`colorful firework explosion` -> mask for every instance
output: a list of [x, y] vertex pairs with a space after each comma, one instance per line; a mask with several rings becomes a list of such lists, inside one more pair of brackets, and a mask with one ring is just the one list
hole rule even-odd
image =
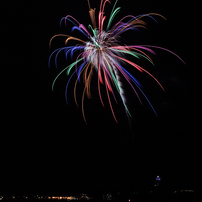
[[[76, 73], [77, 77], [74, 89], [74, 96], [77, 106], [76, 91], [76, 87], [78, 82], [83, 73], [84, 87], [82, 98], [82, 111], [85, 122], [86, 120], [84, 113], [84, 99], [85, 95], [89, 98], [91, 98], [90, 88], [91, 80], [94, 70], [98, 73], [98, 90], [100, 99], [103, 106], [104, 106], [100, 88], [100, 85], [105, 85], [108, 99], [112, 114], [116, 122], [117, 122], [110, 97], [110, 93], [112, 94], [115, 100], [116, 100], [113, 90], [115, 88], [118, 92], [121, 98], [126, 111], [127, 117], [131, 116], [126, 103], [126, 98], [124, 92], [122, 80], [123, 77], [130, 85], [141, 104], [142, 102], [138, 93], [141, 93], [147, 101], [156, 115], [156, 112], [149, 100], [142, 90], [142, 87], [138, 80], [125, 69], [121, 64], [126, 64], [133, 67], [141, 72], [145, 72], [154, 79], [164, 91], [163, 87], [160, 83], [152, 74], [142, 67], [132, 61], [125, 58], [129, 55], [135, 58], [148, 60], [152, 64], [154, 63], [147, 53], [156, 54], [152, 49], [156, 48], [164, 50], [174, 55], [184, 63], [184, 62], [178, 55], [167, 49], [161, 47], [149, 45], [121, 45], [119, 38], [122, 33], [131, 30], [139, 30], [139, 28], [146, 28], [146, 24], [143, 20], [144, 17], [148, 17], [156, 21], [155, 16], [159, 16], [165, 19], [162, 15], [156, 13], [152, 13], [136, 16], [128, 15], [122, 18], [122, 19], [112, 26], [114, 18], [121, 8], [120, 7], [116, 8], [117, 0], [116, 1], [112, 9], [106, 28], [104, 30], [104, 25], [106, 18], [104, 11], [106, 4], [111, 2], [108, 0], [101, 0], [100, 8], [98, 16], [98, 28], [96, 24], [95, 10], [90, 7], [89, 0], [88, 0], [89, 12], [92, 23], [93, 24], [88, 26], [88, 30], [84, 25], [80, 23], [73, 17], [69, 15], [62, 18], [60, 24], [64, 21], [66, 26], [67, 21], [73, 23], [72, 32], [77, 30], [87, 38], [86, 42], [78, 38], [64, 34], [57, 34], [51, 38], [49, 46], [51, 47], [52, 40], [56, 37], [65, 37], [65, 47], [56, 49], [50, 56], [49, 61], [49, 68], [50, 66], [51, 59], [55, 54], [55, 65], [57, 68], [57, 60], [59, 53], [63, 52], [67, 60], [68, 55], [72, 56], [78, 51], [78, 55], [75, 61], [60, 72], [53, 81], [52, 88], [53, 89], [56, 81], [61, 74], [65, 72], [69, 76], [74, 66], [76, 68], [69, 78], [67, 83], [65, 93], [66, 101], [67, 103], [67, 91], [70, 81]], [[66, 46], [71, 39], [80, 43], [73, 46]]]

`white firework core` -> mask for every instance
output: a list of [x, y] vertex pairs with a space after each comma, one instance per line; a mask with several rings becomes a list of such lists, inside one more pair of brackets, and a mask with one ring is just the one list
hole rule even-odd
[[108, 48], [112, 46], [117, 45], [116, 41], [117, 40], [113, 37], [108, 36], [111, 35], [108, 33], [103, 31], [102, 33], [98, 33], [96, 37], [91, 37], [91, 41], [87, 42], [84, 50], [85, 52], [87, 61], [94, 65], [94, 66], [97, 71], [98, 67], [98, 63], [101, 63], [107, 59], [109, 59], [109, 62], [113, 62], [110, 60], [113, 53], [112, 51], [108, 49]]

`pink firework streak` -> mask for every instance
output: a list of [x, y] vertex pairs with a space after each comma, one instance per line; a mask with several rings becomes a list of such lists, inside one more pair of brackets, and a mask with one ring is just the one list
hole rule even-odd
[[[127, 55], [133, 56], [134, 58], [147, 60], [153, 64], [152, 60], [148, 54], [155, 54], [153, 49], [157, 48], [171, 53], [184, 63], [184, 61], [177, 55], [171, 51], [165, 48], [151, 45], [121, 45], [118, 39], [122, 33], [131, 30], [139, 30], [139, 28], [146, 28], [146, 24], [143, 20], [144, 17], [149, 17], [155, 21], [154, 16], [159, 16], [165, 19], [162, 15], [156, 13], [152, 13], [136, 16], [128, 15], [122, 18], [122, 19], [112, 26], [112, 21], [121, 8], [120, 7], [116, 8], [117, 0], [114, 5], [107, 23], [106, 29], [104, 29], [104, 24], [106, 21], [106, 17], [104, 14], [105, 5], [111, 1], [107, 0], [101, 0], [100, 8], [98, 16], [98, 26], [97, 28], [95, 17], [95, 10], [90, 7], [89, 0], [88, 1], [90, 18], [93, 24], [88, 26], [88, 30], [84, 25], [80, 23], [73, 17], [69, 15], [62, 18], [60, 24], [64, 21], [66, 26], [67, 21], [73, 23], [72, 32], [76, 30], [85, 36], [88, 40], [84, 41], [75, 37], [63, 34], [59, 34], [55, 35], [51, 38], [49, 46], [51, 46], [52, 40], [56, 37], [65, 37], [65, 47], [59, 48], [52, 52], [49, 58], [49, 68], [52, 57], [54, 56], [55, 60], [55, 65], [57, 68], [57, 58], [60, 53], [63, 53], [67, 58], [69, 54], [72, 58], [77, 51], [78, 55], [75, 61], [60, 72], [53, 81], [52, 87], [52, 91], [56, 81], [61, 74], [66, 72], [67, 75], [70, 76], [66, 86], [65, 95], [66, 101], [68, 104], [67, 97], [67, 92], [69, 84], [75, 73], [77, 77], [74, 88], [74, 95], [75, 101], [78, 107], [76, 96], [76, 89], [78, 81], [80, 82], [81, 73], [83, 75], [84, 87], [82, 98], [82, 111], [85, 122], [86, 122], [84, 111], [84, 99], [85, 95], [89, 98], [91, 98], [90, 85], [94, 70], [96, 70], [98, 77], [98, 90], [100, 99], [103, 106], [104, 106], [100, 88], [100, 85], [105, 85], [108, 99], [112, 114], [116, 122], [117, 121], [110, 98], [110, 92], [116, 101], [115, 95], [113, 91], [113, 87], [117, 90], [122, 100], [127, 116], [131, 116], [126, 103], [126, 99], [121, 78], [124, 78], [130, 85], [141, 104], [140, 95], [137, 93], [141, 93], [151, 107], [155, 114], [158, 115], [149, 100], [142, 90], [142, 87], [138, 80], [125, 69], [121, 64], [126, 64], [134, 68], [138, 71], [146, 73], [154, 79], [160, 87], [164, 90], [163, 86], [160, 83], [153, 75], [142, 67], [126, 58]], [[66, 46], [71, 39], [80, 43], [73, 46]], [[71, 75], [69, 74], [75, 66], [75, 69]]]

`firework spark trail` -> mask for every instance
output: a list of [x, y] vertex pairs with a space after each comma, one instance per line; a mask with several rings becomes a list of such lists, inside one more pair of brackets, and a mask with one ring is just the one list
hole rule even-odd
[[125, 109], [127, 117], [128, 117], [128, 120], [130, 120], [131, 115], [128, 109], [127, 105], [128, 105], [126, 96], [124, 88], [124, 85], [121, 78], [120, 73], [117, 68], [113, 68], [113, 69], [115, 73], [116, 78], [118, 83], [120, 96], [121, 96]]
[[[104, 25], [107, 18], [104, 14], [105, 5], [112, 3], [108, 0], [101, 0], [99, 13], [98, 14], [98, 26], [97, 28], [95, 17], [95, 9], [91, 8], [89, 0], [87, 0], [89, 9], [89, 12], [92, 24], [87, 27], [92, 31], [92, 36], [90, 33], [83, 24], [82, 24], [73, 17], [68, 15], [60, 20], [60, 26], [64, 20], [65, 27], [68, 22], [73, 24], [71, 32], [79, 32], [88, 39], [86, 41], [66, 34], [59, 34], [55, 35], [50, 39], [49, 46], [51, 47], [53, 40], [57, 37], [65, 37], [65, 47], [59, 48], [51, 53], [48, 63], [50, 68], [52, 57], [55, 57], [55, 65], [57, 69], [57, 61], [59, 53], [63, 53], [68, 61], [68, 56], [72, 58], [78, 51], [79, 53], [74, 62], [62, 70], [55, 78], [52, 85], [52, 89], [54, 89], [55, 81], [59, 78], [61, 74], [66, 73], [68, 77], [74, 66], [76, 68], [69, 78], [66, 86], [65, 93], [66, 102], [68, 103], [67, 94], [69, 84], [73, 78], [74, 75], [78, 75], [74, 87], [74, 96], [77, 107], [78, 105], [76, 95], [76, 89], [78, 82], [81, 82], [81, 75], [83, 74], [84, 89], [82, 96], [82, 111], [85, 122], [86, 122], [84, 111], [84, 101], [85, 95], [89, 98], [91, 98], [90, 85], [94, 69], [98, 75], [98, 91], [101, 103], [104, 107], [101, 91], [101, 85], [105, 85], [109, 105], [113, 116], [117, 123], [117, 120], [113, 108], [110, 95], [112, 95], [115, 101], [117, 102], [114, 92], [114, 87], [118, 92], [122, 100], [128, 118], [131, 116], [127, 105], [127, 101], [125, 93], [123, 80], [128, 82], [142, 105], [141, 95], [145, 98], [156, 115], [157, 114], [148, 98], [142, 90], [142, 86], [137, 79], [126, 70], [121, 64], [126, 64], [140, 72], [148, 74], [164, 91], [163, 87], [160, 83], [150, 72], [134, 62], [127, 59], [126, 56], [129, 55], [137, 60], [144, 59], [153, 65], [154, 64], [149, 54], [156, 55], [155, 51], [152, 49], [158, 49], [166, 51], [172, 54], [184, 63], [184, 61], [177, 55], [173, 52], [165, 48], [151, 45], [121, 45], [119, 39], [121, 34], [129, 30], [140, 31], [140, 28], [146, 28], [146, 22], [142, 20], [145, 17], [149, 17], [157, 23], [157, 21], [153, 16], [165, 18], [161, 15], [156, 13], [143, 14], [138, 16], [128, 15], [124, 17], [112, 26], [112, 23], [116, 16], [120, 11], [120, 7], [116, 8], [117, 0], [116, 0], [109, 17], [105, 31], [104, 29]], [[70, 40], [82, 43], [74, 46], [67, 46]]]

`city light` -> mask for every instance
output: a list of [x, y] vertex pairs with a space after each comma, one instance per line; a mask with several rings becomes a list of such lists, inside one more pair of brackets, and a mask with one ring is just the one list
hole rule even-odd
[[33, 200], [55, 200], [53, 201], [62, 200], [71, 201], [82, 200], [86, 200], [84, 201], [89, 200], [93, 198], [91, 198], [86, 194], [81, 194], [78, 196], [71, 196], [73, 195], [67, 196], [46, 196], [34, 195], [27, 197], [29, 196], [8, 196], [4, 198], [3, 196], [0, 196], [0, 201], [3, 200], [9, 199], [10, 201], [10, 199], [16, 201], [14, 200], [24, 199], [22, 200], [27, 200], [27, 201], [31, 199], [31, 200], [35, 199]]
[[67, 201], [74, 200], [78, 200], [80, 199], [74, 196], [54, 196], [50, 197], [49, 195], [48, 199], [59, 200], [69, 200]]
[[[41, 200], [45, 201], [47, 200], [51, 201], [51, 200], [56, 202], [60, 200], [61, 202], [64, 201], [88, 201], [86, 200], [94, 201], [94, 196], [92, 197], [90, 197], [86, 194], [82, 193], [75, 196], [74, 195], [62, 196], [60, 195], [56, 196], [38, 195], [24, 196], [26, 195], [20, 196], [19, 195], [13, 196], [15, 195], [8, 196], [4, 196], [0, 195], [0, 201], [21, 201], [21, 199], [23, 199], [22, 201], [26, 201], [28, 202], [29, 200], [34, 201]], [[135, 202], [134, 198], [143, 196], [141, 192], [138, 192], [136, 191], [124, 196], [123, 197], [123, 193], [117, 192], [116, 194], [112, 194], [108, 193], [109, 194], [104, 194], [100, 195], [100, 198], [97, 198], [97, 195], [96, 198], [101, 202], [114, 201], [114, 202], [121, 199], [122, 201], [123, 202]], [[193, 197], [194, 196], [198, 193], [197, 192], [196, 190], [188, 189], [181, 189], [177, 190], [173, 190], [168, 193], [167, 194], [173, 197], [177, 197], [180, 196], [185, 197], [190, 195], [191, 193]], [[145, 194], [152, 197], [155, 197], [158, 192], [156, 192], [154, 191], [159, 189], [157, 188], [155, 188], [155, 189], [144, 192], [144, 196]], [[160, 192], [160, 195], [164, 193], [162, 192]]]
[[160, 181], [161, 180], [160, 176], [157, 176], [156, 179], [156, 181]]

